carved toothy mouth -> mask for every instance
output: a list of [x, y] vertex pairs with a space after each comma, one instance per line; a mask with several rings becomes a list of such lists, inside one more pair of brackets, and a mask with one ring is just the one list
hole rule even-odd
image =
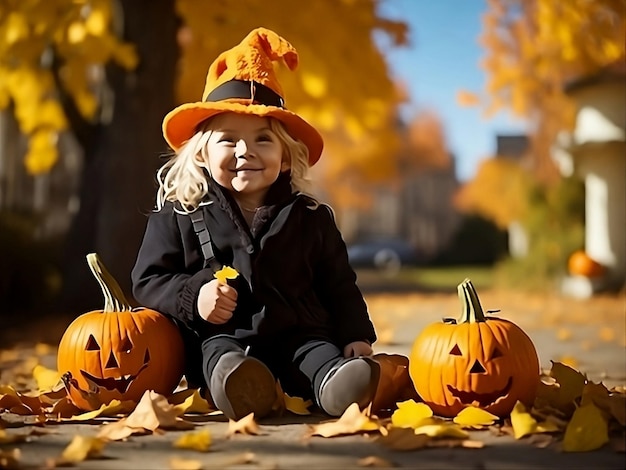
[[512, 384], [512, 377], [509, 377], [506, 385], [503, 389], [488, 393], [480, 394], [482, 393], [460, 391], [448, 384], [447, 387], [454, 397], [458, 399], [464, 404], [478, 404], [482, 407], [485, 407], [494, 403], [500, 398], [506, 396], [510, 391]]
[[111, 391], [115, 390], [123, 394], [127, 391], [132, 383], [137, 377], [143, 369], [147, 367], [147, 363], [144, 363], [140, 369], [134, 374], [127, 374], [118, 378], [98, 378], [81, 369], [80, 371], [83, 377], [87, 380], [90, 389], [95, 390], [101, 387]]

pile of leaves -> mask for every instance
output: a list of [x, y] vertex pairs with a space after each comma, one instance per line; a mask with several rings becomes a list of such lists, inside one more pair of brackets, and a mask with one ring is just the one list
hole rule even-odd
[[[426, 404], [412, 399], [400, 402], [392, 409], [383, 410], [361, 409], [353, 403], [340, 418], [307, 425], [306, 438], [320, 437], [327, 438], [350, 435], [367, 435], [369, 440], [393, 450], [413, 450], [437, 447], [483, 448], [485, 444], [469, 432], [475, 430], [485, 430], [497, 436], [512, 436], [516, 439], [527, 439], [530, 444], [540, 447], [556, 446], [566, 452], [592, 451], [610, 443], [616, 452], [624, 452], [624, 433], [626, 425], [626, 390], [623, 386], [609, 389], [602, 384], [589, 381], [584, 374], [562, 363], [553, 362], [551, 370], [542, 379], [534, 405], [529, 408], [518, 402], [509, 416], [503, 419], [478, 408], [468, 407], [452, 419], [437, 418]], [[37, 363], [31, 373], [38, 390], [26, 390], [9, 385], [0, 385], [0, 410], [13, 417], [10, 423], [0, 417], [0, 444], [14, 444], [26, 442], [46, 434], [46, 425], [63, 422], [98, 423], [97, 432], [92, 436], [76, 435], [59, 456], [46, 462], [48, 468], [70, 465], [88, 459], [101, 457], [108, 442], [125, 440], [130, 437], [173, 431], [182, 431], [173, 444], [175, 448], [207, 452], [211, 447], [213, 440], [210, 430], [190, 416], [221, 414], [197, 389], [181, 387], [168, 398], [148, 390], [138, 403], [114, 400], [94, 411], [84, 412], [74, 406], [68, 398], [58, 373]], [[274, 407], [276, 414], [292, 413], [298, 415], [312, 414], [312, 402], [285, 394], [278, 385], [279, 398]], [[226, 438], [231, 438], [236, 434], [263, 435], [263, 427], [250, 415], [238, 421], [229, 421]], [[20, 450], [0, 451], [0, 468], [19, 468]], [[172, 468], [201, 468], [200, 461], [171, 461]], [[386, 466], [381, 458], [372, 456], [358, 463], [364, 466]], [[254, 454], [248, 453], [241, 457], [241, 464], [254, 462]], [[32, 430], [27, 433], [19, 432], [19, 428], [30, 426]]]

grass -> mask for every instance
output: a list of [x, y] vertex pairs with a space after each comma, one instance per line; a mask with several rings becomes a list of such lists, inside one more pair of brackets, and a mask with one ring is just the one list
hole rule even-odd
[[412, 290], [421, 291], [431, 291], [456, 293], [457, 287], [464, 279], [469, 278], [478, 290], [493, 287], [495, 278], [494, 269], [489, 266], [447, 266], [445, 267], [427, 267], [405, 268], [394, 274], [386, 274], [373, 269], [367, 269], [357, 270], [358, 284], [363, 290], [394, 291], [408, 291]]

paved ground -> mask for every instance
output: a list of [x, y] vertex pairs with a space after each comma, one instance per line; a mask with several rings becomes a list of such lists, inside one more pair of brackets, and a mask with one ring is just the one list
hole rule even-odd
[[[84, 469], [261, 468], [314, 468], [343, 469], [379, 465], [413, 468], [513, 469], [564, 468], [626, 469], [626, 453], [616, 451], [619, 439], [597, 451], [586, 453], [563, 453], [557, 441], [542, 449], [532, 437], [516, 440], [508, 436], [497, 436], [488, 431], [472, 431], [471, 438], [485, 443], [482, 449], [438, 448], [410, 451], [391, 451], [366, 434], [335, 438], [307, 437], [308, 426], [325, 419], [319, 415], [305, 417], [289, 416], [259, 422], [262, 436], [235, 435], [230, 439], [226, 437], [227, 424], [222, 416], [195, 418], [197, 429], [209, 429], [214, 441], [209, 452], [176, 450], [171, 444], [184, 431], [168, 431], [162, 434], [134, 436], [123, 442], [113, 442], [106, 445], [103, 459], [83, 461], [75, 466]], [[626, 385], [626, 305], [624, 295], [606, 296], [587, 301], [501, 292], [479, 292], [484, 308], [501, 308], [500, 315], [519, 324], [535, 342], [543, 368], [550, 369], [550, 360], [568, 361], [595, 381], [603, 381], [607, 386]], [[367, 300], [381, 338], [376, 352], [408, 354], [413, 340], [425, 325], [460, 313], [455, 294], [400, 294], [367, 294]], [[75, 435], [95, 435], [101, 425], [97, 423], [79, 424], [63, 423], [37, 427], [32, 424], [6, 429], [6, 433], [27, 433], [37, 430], [46, 434], [33, 434], [27, 443], [0, 445], [0, 468], [6, 468], [1, 456], [15, 448], [21, 451], [18, 468], [42, 468], [48, 459], [58, 457]], [[37, 325], [5, 327], [0, 334], [0, 350], [16, 361], [39, 354], [35, 344], [41, 341], [55, 345], [68, 319], [41, 322]], [[54, 368], [54, 350], [44, 350], [39, 361]], [[10, 373], [6, 360], [1, 366], [0, 384], [5, 385]], [[22, 423], [23, 419], [5, 413], [2, 417], [7, 421]], [[380, 460], [360, 460], [375, 457]]]

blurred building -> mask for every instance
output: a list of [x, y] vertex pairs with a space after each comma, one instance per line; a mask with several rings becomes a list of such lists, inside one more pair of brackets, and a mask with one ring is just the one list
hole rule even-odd
[[572, 132], [561, 133], [554, 146], [553, 156], [564, 176], [576, 175], [584, 181], [585, 189], [585, 251], [589, 257], [607, 267], [607, 273], [599, 279], [569, 278], [564, 281], [564, 291], [580, 297], [587, 297], [598, 291], [606, 289], [619, 289], [626, 285], [626, 63], [622, 59], [591, 76], [583, 77], [568, 84], [564, 90], [575, 102], [577, 109], [575, 126]]

